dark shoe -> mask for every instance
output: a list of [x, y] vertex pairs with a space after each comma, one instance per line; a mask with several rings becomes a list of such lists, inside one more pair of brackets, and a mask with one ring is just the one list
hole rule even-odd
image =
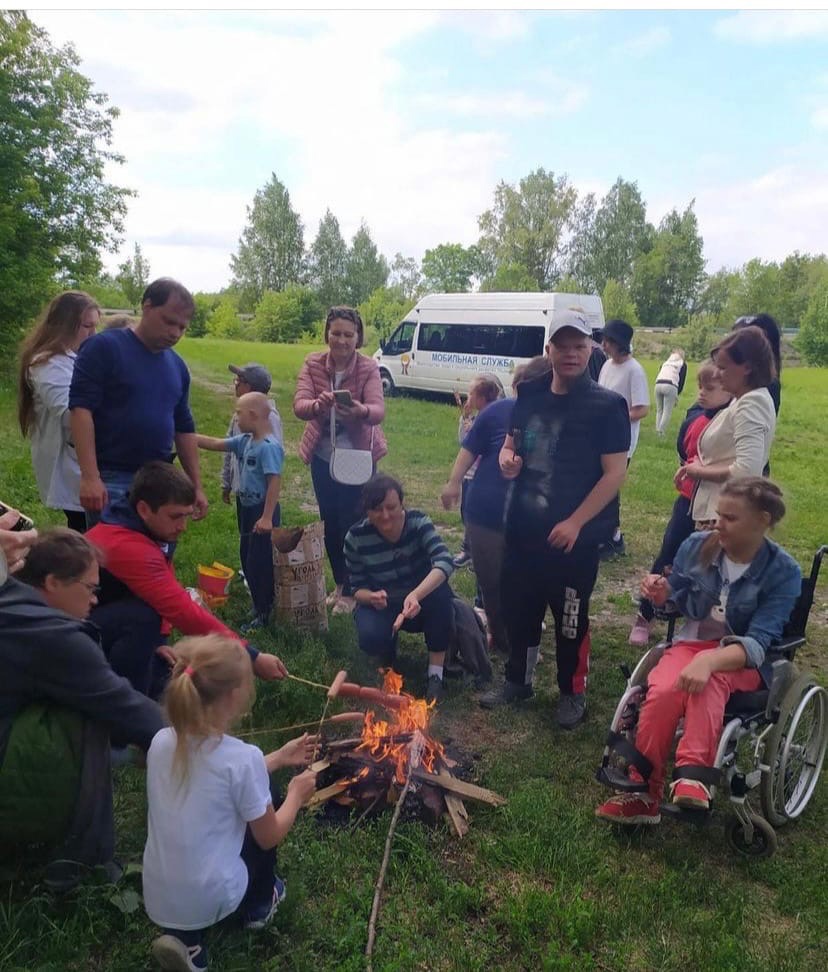
[[123, 876], [124, 870], [121, 864], [113, 859], [100, 865], [89, 865], [75, 861], [62, 859], [50, 862], [45, 868], [43, 882], [46, 888], [54, 894], [65, 894], [73, 890], [82, 882], [87, 879], [91, 879], [93, 883], [104, 884], [117, 884]]
[[501, 688], [492, 690], [486, 693], [478, 700], [481, 707], [489, 709], [526, 700], [533, 696], [533, 689], [531, 685], [518, 685], [505, 680]]
[[452, 563], [455, 568], [461, 568], [471, 563], [472, 557], [466, 550], [462, 550], [453, 558]]
[[586, 718], [586, 703], [585, 694], [561, 694], [557, 709], [556, 716], [559, 727], [566, 730], [573, 730]]
[[443, 679], [436, 675], [431, 675], [428, 679], [425, 698], [428, 703], [438, 703], [442, 701], [445, 695], [445, 688]]
[[183, 941], [171, 934], [165, 934], [154, 940], [152, 947], [152, 954], [162, 970], [166, 972], [204, 972], [208, 967], [205, 948], [201, 945], [187, 946]]
[[599, 558], [603, 561], [615, 559], [626, 555], [626, 549], [623, 535], [617, 540], [612, 539], [604, 543], [599, 546]]
[[250, 930], [260, 930], [266, 927], [272, 920], [280, 904], [286, 899], [286, 882], [277, 876], [274, 880], [274, 886], [271, 902], [252, 908], [245, 913], [244, 920], [244, 928]]

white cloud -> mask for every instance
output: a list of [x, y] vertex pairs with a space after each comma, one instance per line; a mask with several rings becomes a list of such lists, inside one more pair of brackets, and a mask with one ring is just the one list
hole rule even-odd
[[718, 21], [714, 27], [714, 34], [721, 39], [754, 44], [771, 44], [806, 39], [815, 39], [828, 36], [828, 12], [818, 10], [770, 11], [754, 11], [738, 11]]
[[665, 46], [672, 40], [671, 30], [663, 26], [656, 26], [624, 41], [620, 46], [620, 51], [624, 54], [635, 57], [644, 57]]
[[714, 271], [723, 265], [737, 266], [754, 257], [779, 261], [794, 251], [817, 253], [826, 251], [825, 227], [828, 223], [828, 167], [797, 162], [770, 170], [753, 179], [697, 191], [695, 208], [704, 242], [709, 271]]

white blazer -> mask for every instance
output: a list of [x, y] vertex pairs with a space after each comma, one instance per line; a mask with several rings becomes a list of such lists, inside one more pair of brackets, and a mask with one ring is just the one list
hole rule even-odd
[[[730, 463], [730, 477], [743, 476], [760, 476], [768, 462], [776, 425], [776, 415], [773, 402], [766, 387], [749, 391], [718, 413], [703, 432], [699, 441], [698, 456], [703, 465], [717, 465], [724, 462]], [[707, 481], [699, 481], [693, 500], [691, 515], [696, 522], [715, 519], [718, 496], [723, 484]]]

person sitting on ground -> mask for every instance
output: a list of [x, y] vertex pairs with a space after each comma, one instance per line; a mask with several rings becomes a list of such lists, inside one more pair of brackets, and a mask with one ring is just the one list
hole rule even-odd
[[280, 525], [280, 508], [279, 503], [284, 453], [282, 446], [272, 435], [271, 405], [263, 392], [248, 392], [237, 399], [236, 420], [239, 434], [225, 439], [196, 435], [199, 448], [233, 454], [240, 467], [237, 494], [237, 517], [240, 536], [240, 560], [253, 605], [253, 615], [249, 623], [241, 628], [244, 634], [269, 624], [274, 602], [274, 581], [271, 530]]
[[7, 847], [43, 843], [52, 846], [52, 864], [47, 868], [46, 883], [55, 890], [65, 890], [77, 882], [85, 868], [104, 865], [112, 878], [118, 873], [113, 861], [115, 843], [110, 755], [110, 733], [145, 750], [164, 723], [160, 707], [112, 671], [100, 647], [97, 630], [85, 620], [95, 600], [99, 576], [99, 552], [83, 535], [65, 528], [55, 528], [36, 538], [22, 567], [0, 587], [0, 845]]
[[[639, 715], [634, 747], [652, 764], [646, 793], [621, 793], [596, 809], [598, 818], [625, 825], [658, 823], [667, 761], [680, 718], [684, 720], [684, 729], [676, 750], [674, 780], [670, 788], [671, 802], [685, 808], [708, 809], [715, 776], [713, 769], [727, 701], [733, 692], [752, 692], [769, 683], [768, 649], [780, 637], [801, 590], [801, 571], [791, 555], [765, 536], [785, 515], [782, 493], [775, 484], [761, 477], [742, 477], [725, 482], [718, 498], [718, 518], [715, 530], [692, 534], [679, 548], [669, 577], [649, 573], [642, 584], [642, 594], [660, 607], [669, 601], [687, 620], [648, 677], [647, 693]], [[646, 781], [634, 766], [628, 776], [642, 784]]]
[[[699, 394], [696, 402], [689, 408], [678, 434], [677, 449], [682, 466], [696, 460], [698, 451], [698, 442], [704, 430], [716, 415], [731, 402], [731, 395], [721, 384], [716, 366], [710, 360], [700, 365], [697, 376]], [[673, 480], [679, 493], [676, 498], [670, 519], [665, 530], [660, 551], [651, 568], [652, 575], [667, 572], [680, 545], [695, 529], [690, 513], [694, 485], [692, 481], [678, 475]], [[654, 613], [653, 605], [643, 596], [639, 603], [639, 612], [628, 639], [631, 645], [642, 646], [648, 644]]]
[[[237, 399], [250, 392], [258, 392], [268, 396], [272, 386], [272, 378], [270, 373], [263, 365], [256, 363], [249, 363], [243, 366], [228, 365], [228, 369], [234, 376], [234, 392]], [[238, 458], [231, 452], [227, 452], [224, 457], [221, 477], [222, 499], [225, 504], [230, 504], [232, 496], [238, 494], [240, 468]], [[274, 440], [284, 449], [283, 431], [281, 416], [272, 399], [268, 398], [269, 410], [270, 433]], [[234, 410], [225, 438], [231, 438], [239, 434], [238, 419]]]
[[286, 883], [275, 874], [276, 848], [291, 829], [299, 811], [315, 790], [316, 774], [308, 769], [291, 779], [284, 802], [271, 785], [269, 774], [284, 767], [309, 765], [318, 737], [305, 734], [265, 756], [259, 748], [235, 738], [228, 732], [253, 703], [254, 687], [250, 664], [237, 640], [215, 635], [180, 640], [176, 647], [177, 661], [162, 701], [171, 726], [155, 735], [147, 757], [148, 834], [143, 860], [143, 896], [148, 917], [164, 930], [151, 949], [162, 970], [204, 970], [209, 966], [203, 931], [237, 911], [246, 929], [266, 928], [286, 894]]
[[363, 489], [363, 505], [366, 517], [351, 528], [345, 537], [345, 555], [357, 605], [354, 615], [360, 649], [375, 658], [383, 665], [393, 665], [396, 658], [397, 635], [399, 631], [424, 632], [428, 654], [427, 701], [439, 701], [444, 697], [443, 672], [445, 655], [453, 625], [452, 591], [447, 581], [453, 571], [451, 555], [426, 514], [403, 507], [403, 486], [391, 476], [380, 474], [372, 478]]
[[672, 413], [686, 381], [687, 367], [682, 349], [675, 347], [657, 374], [654, 393], [656, 402], [656, 431], [659, 436], [663, 436], [669, 424]]
[[[194, 600], [176, 578], [169, 549], [182, 535], [194, 510], [196, 492], [185, 472], [168, 463], [158, 461], [147, 463], [136, 473], [127, 499], [106, 508], [101, 521], [87, 535], [105, 554], [100, 601], [91, 618], [101, 631], [103, 644], [113, 668], [130, 680], [135, 689], [157, 698], [169, 674], [167, 650], [158, 651], [174, 628], [184, 635], [217, 634], [242, 640], [213, 614]], [[255, 673], [262, 679], [283, 678], [287, 671], [279, 658], [247, 646]]]

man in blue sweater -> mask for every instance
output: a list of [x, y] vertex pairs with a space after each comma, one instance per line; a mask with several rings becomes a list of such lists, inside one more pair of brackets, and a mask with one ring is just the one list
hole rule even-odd
[[142, 317], [134, 329], [105, 330], [86, 341], [76, 360], [70, 392], [71, 430], [81, 471], [80, 498], [90, 524], [97, 522], [105, 505], [125, 498], [136, 470], [150, 460], [171, 460], [174, 451], [196, 489], [195, 518], [205, 516], [208, 503], [201, 486], [194, 422], [188, 403], [190, 375], [184, 362], [172, 349], [186, 331], [195, 308], [191, 294], [181, 284], [169, 278], [161, 278], [148, 285], [142, 299]]

